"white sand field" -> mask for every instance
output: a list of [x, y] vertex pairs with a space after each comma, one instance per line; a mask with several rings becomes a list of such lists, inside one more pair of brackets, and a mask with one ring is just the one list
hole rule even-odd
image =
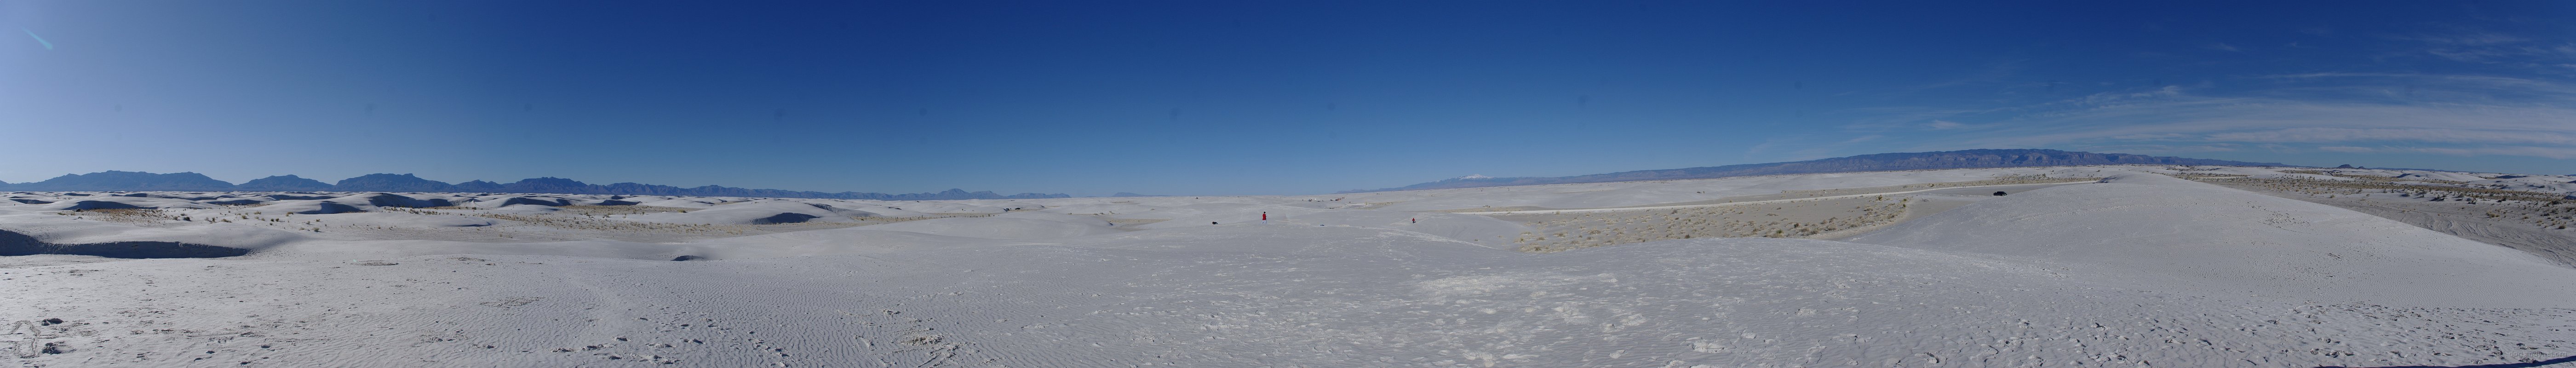
[[[391, 366], [1226, 367], [2032, 367], [2055, 366], [2186, 367], [2443, 366], [2539, 362], [2576, 356], [2576, 269], [2533, 254], [2346, 209], [2167, 176], [2370, 181], [2565, 196], [2567, 178], [2379, 170], [2311, 171], [2278, 168], [2101, 166], [1844, 173], [1291, 196], [898, 201], [525, 194], [383, 193], [15, 193], [0, 197], [0, 301], [0, 347], [14, 365], [36, 367]], [[2524, 201], [2539, 222], [2576, 204]], [[1561, 231], [1582, 241], [1532, 241]]]

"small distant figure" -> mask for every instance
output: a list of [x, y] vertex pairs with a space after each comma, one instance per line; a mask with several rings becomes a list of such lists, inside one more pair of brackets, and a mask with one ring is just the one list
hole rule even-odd
[[1211, 225], [1216, 225], [1219, 223], [1212, 220]]
[[1997, 191], [1992, 194], [1992, 195], [1997, 196], [2003, 196], [2007, 195], [2007, 193], [2003, 191]]
[[1418, 218], [1411, 218], [1413, 219], [1409, 219], [1410, 223], [1414, 223], [1418, 224]]
[[1267, 219], [1267, 215], [1266, 211], [1261, 213], [1261, 215], [1260, 219], [1262, 223], [1262, 224], [1266, 225], [1268, 221]]

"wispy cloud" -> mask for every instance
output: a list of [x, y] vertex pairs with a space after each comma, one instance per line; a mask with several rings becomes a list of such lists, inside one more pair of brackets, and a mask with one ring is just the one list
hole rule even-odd
[[45, 40], [31, 31], [24, 28], [21, 30], [41, 44], [45, 49], [50, 50], [54, 49], [50, 42]]
[[2182, 94], [2181, 88], [2177, 86], [2164, 86], [2157, 89], [2141, 92], [2126, 93], [2110, 92], [2093, 94], [2070, 102], [2077, 102], [2081, 104], [2098, 106], [2143, 100], [2176, 97]]
[[[2242, 78], [2242, 83], [2260, 86], [2219, 93], [2173, 86], [2152, 89], [2101, 93], [2081, 97], [1987, 110], [2009, 112], [1998, 116], [1966, 116], [1918, 117], [1914, 125], [1855, 126], [1860, 134], [1882, 134], [1894, 130], [1910, 130], [1924, 138], [1915, 140], [1921, 150], [2021, 147], [2076, 147], [2144, 153], [2216, 152], [2253, 149], [2353, 153], [2399, 153], [2474, 156], [2523, 156], [2561, 159], [2576, 157], [2576, 85], [2536, 79], [2467, 75], [2345, 73], [2313, 73]], [[2376, 89], [2405, 89], [2413, 92], [2389, 92]], [[1956, 129], [1971, 125], [1982, 129]]]
[[2478, 156], [2485, 155], [2524, 156], [2560, 159], [2576, 159], [2576, 148], [2562, 147], [2535, 147], [2527, 146], [2505, 147], [2417, 147], [2399, 146], [2377, 147], [2337, 146], [2325, 146], [2316, 148], [2325, 151], [2344, 153], [2418, 153], [2457, 156]]
[[[1767, 140], [1758, 151], [1816, 157], [1897, 150], [1921, 151], [1982, 148], [2062, 148], [2134, 153], [2238, 152], [2243, 154], [2344, 153], [2538, 157], [2556, 159], [2576, 158], [2576, 43], [2563, 36], [2490, 32], [2465, 27], [2392, 35], [2314, 27], [2297, 30], [2309, 36], [2338, 38], [2315, 46], [2332, 48], [2365, 43], [2378, 53], [2355, 65], [2315, 65], [2306, 72], [2259, 75], [2187, 76], [2148, 74], [2129, 80], [2082, 80], [2059, 83], [2060, 75], [2019, 75], [2021, 65], [2046, 71], [2045, 61], [2016, 60], [1978, 71], [1963, 71], [1962, 78], [1904, 88], [1872, 90], [1902, 104], [1835, 112], [1850, 117], [1840, 128], [1842, 134], [1813, 134]], [[2262, 47], [2203, 41], [2198, 48], [2266, 57]], [[2162, 49], [2137, 52], [2179, 55], [2185, 50]], [[2238, 61], [2229, 55], [2214, 63]]]
[[2446, 45], [2465, 45], [2469, 46], [2505, 44], [2527, 42], [2531, 39], [2505, 34], [2485, 32], [2463, 32], [2464, 33], [2394, 35], [2386, 37], [2394, 40], [2417, 41], [2431, 44]]
[[2539, 40], [2506, 34], [2487, 32], [2463, 31], [2449, 34], [2421, 34], [2390, 36], [2385, 37], [2392, 40], [2411, 41], [2419, 44], [2410, 54], [2430, 56], [2450, 61], [2481, 64], [2516, 65], [2527, 67], [2542, 66], [2563, 62], [2576, 57], [2576, 45], [2560, 40]]
[[2347, 128], [2302, 127], [2263, 131], [2219, 133], [2204, 135], [2202, 139], [2218, 141], [2285, 143], [2325, 143], [2399, 141], [2484, 144], [2543, 144], [2576, 145], [2576, 136], [2559, 132], [2537, 131], [2477, 130], [2437, 128], [2401, 129], [2385, 128], [2359, 129]]

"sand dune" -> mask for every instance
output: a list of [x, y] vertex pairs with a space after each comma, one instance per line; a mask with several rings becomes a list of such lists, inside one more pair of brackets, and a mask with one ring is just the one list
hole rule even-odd
[[1118, 233], [1123, 231], [1113, 229], [1104, 221], [1097, 220], [1076, 222], [1045, 219], [986, 217], [953, 217], [864, 226], [860, 229], [912, 232], [939, 235], [994, 239], [1048, 239]]
[[[0, 203], [1, 250], [37, 252], [74, 246], [155, 242], [242, 250], [223, 258], [131, 259], [54, 255], [0, 257], [0, 278], [22, 291], [0, 301], [0, 317], [30, 322], [12, 332], [21, 365], [93, 366], [290, 365], [586, 366], [665, 363], [681, 366], [2050, 366], [2366, 366], [2494, 364], [2576, 356], [2570, 304], [2576, 271], [2521, 253], [2338, 208], [2154, 175], [2239, 176], [2279, 174], [2286, 169], [2137, 166], [1924, 171], [1454, 189], [1316, 196], [1097, 198], [956, 201], [783, 200], [738, 198], [632, 198], [636, 205], [397, 206], [482, 198], [353, 193], [320, 200], [366, 210], [333, 214], [270, 213], [256, 206], [175, 203], [160, 209], [64, 211], [46, 204]], [[1641, 241], [1547, 253], [1523, 253], [1508, 239], [1535, 226], [1506, 217], [1418, 211], [1503, 207], [1615, 208], [2034, 176], [2112, 178], [1980, 197], [1951, 192], [1899, 194], [1884, 200], [1953, 204], [1843, 241], [1771, 238], [1701, 238]], [[29, 192], [24, 198], [60, 203], [101, 197]], [[882, 207], [926, 216], [892, 217], [863, 210]], [[612, 199], [563, 195], [561, 204]]]
[[2111, 275], [2100, 282], [2208, 289], [2218, 293], [2288, 296], [2332, 303], [2353, 301], [2431, 306], [2543, 308], [2576, 304], [2576, 272], [2525, 253], [2455, 237], [2348, 210], [2143, 173], [2104, 179], [2105, 184], [2055, 187], [1982, 202], [1850, 239], [1854, 242], [1924, 249], [2022, 257], [2064, 265], [2066, 274]]

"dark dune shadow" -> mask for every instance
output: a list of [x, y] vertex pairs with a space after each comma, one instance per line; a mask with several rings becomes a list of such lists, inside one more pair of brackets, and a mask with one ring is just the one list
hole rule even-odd
[[816, 216], [798, 213], [780, 213], [776, 215], [764, 218], [753, 220], [751, 224], [777, 224], [800, 223], [820, 217]]
[[146, 258], [215, 258], [245, 255], [249, 251], [244, 249], [172, 242], [138, 241], [74, 244], [62, 244], [48, 243], [20, 233], [0, 230], [0, 256], [18, 256], [44, 254], [84, 255], [117, 258], [139, 259]]
[[2576, 355], [2554, 359], [2532, 362], [2477, 365], [2451, 366], [2428, 366], [2422, 365], [2400, 366], [2366, 367], [2324, 366], [2319, 368], [2521, 368], [2542, 367], [2565, 364], [2576, 363]]

